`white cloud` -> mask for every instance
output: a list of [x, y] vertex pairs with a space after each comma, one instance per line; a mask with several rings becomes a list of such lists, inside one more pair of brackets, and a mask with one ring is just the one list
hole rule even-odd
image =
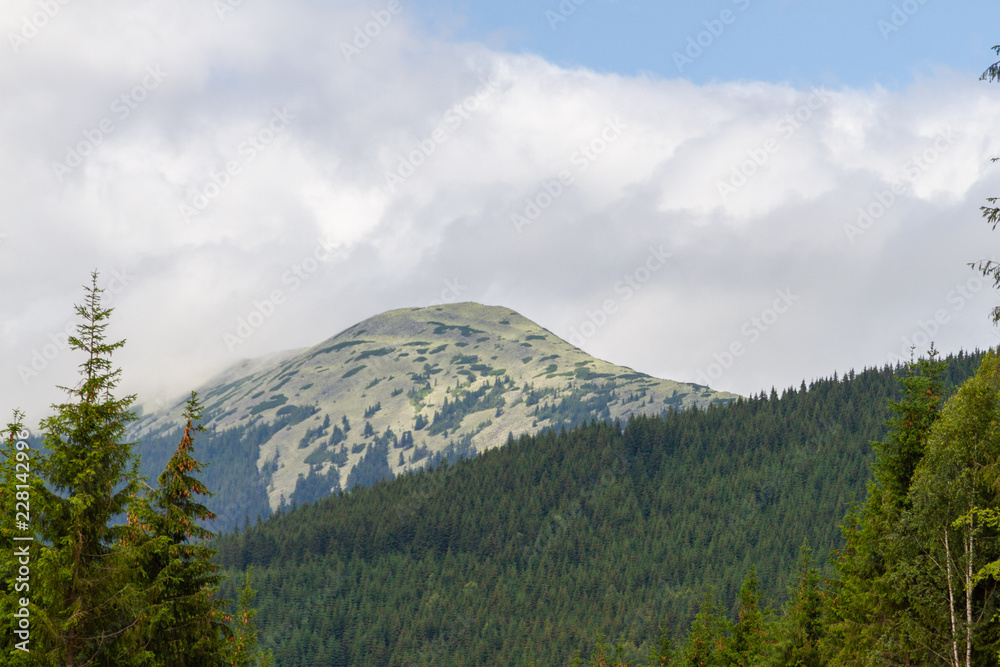
[[[510, 306], [564, 337], [611, 298], [617, 308], [582, 346], [597, 356], [672, 379], [693, 380], [737, 341], [746, 349], [712, 384], [743, 393], [885, 361], [938, 309], [949, 315], [937, 334], [943, 350], [988, 345], [994, 340], [985, 315], [996, 299], [985, 285], [958, 306], [953, 290], [974, 276], [965, 265], [996, 243], [977, 211], [997, 181], [988, 158], [1000, 152], [996, 87], [943, 72], [904, 91], [830, 89], [810, 90], [756, 82], [706, 84], [561, 69], [539, 58], [428, 39], [406, 8], [348, 63], [341, 47], [379, 4], [349, 10], [300, 1], [272, 7], [246, 2], [220, 20], [207, 2], [150, 0], [144, 3], [68, 4], [16, 52], [0, 55], [0, 87], [8, 93], [0, 114], [0, 195], [9, 206], [0, 226], [2, 352], [0, 404], [39, 410], [59, 396], [51, 387], [74, 382], [72, 355], [62, 351], [25, 383], [19, 376], [69, 318], [92, 268], [135, 276], [117, 293], [115, 334], [128, 338], [126, 385], [146, 399], [183, 392], [237, 358], [313, 344], [372, 314], [400, 306], [428, 304], [462, 285], [460, 298]], [[776, 290], [790, 290], [800, 298], [751, 342], [743, 327], [773, 304]], [[235, 348], [224, 338], [278, 289], [284, 302]], [[620, 285], [661, 245], [672, 257], [629, 292]], [[902, 189], [858, 235], [844, 232], [894, 184]], [[8, 36], [38, 5], [18, 0], [0, 28]], [[919, 170], [907, 169], [950, 127], [953, 139]], [[89, 153], [60, 180], [52, 166], [73, 151]], [[534, 201], [538, 217], [518, 232], [510, 216], [529, 212]], [[413, 169], [391, 188], [385, 172], [399, 172], [401, 159]], [[87, 146], [105, 118], [112, 124], [98, 145]], [[319, 242], [331, 245], [324, 261], [310, 260]], [[125, 117], [114, 105], [124, 94], [133, 107]], [[167, 73], [155, 87], [148, 78], [150, 66]], [[561, 171], [573, 181], [551, 194]], [[282, 108], [294, 118], [271, 124]], [[198, 210], [185, 219], [182, 204]]]

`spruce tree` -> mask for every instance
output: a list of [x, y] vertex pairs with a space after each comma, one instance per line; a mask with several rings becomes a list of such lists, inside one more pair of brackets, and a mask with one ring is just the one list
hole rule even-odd
[[768, 646], [770, 629], [767, 615], [760, 607], [760, 597], [755, 567], [751, 567], [742, 584], [738, 595], [739, 607], [730, 645], [729, 651], [733, 665], [747, 667], [758, 664]]
[[75, 308], [82, 321], [68, 343], [71, 349], [85, 354], [80, 369], [81, 380], [74, 388], [59, 387], [68, 393], [71, 401], [52, 406], [56, 413], [42, 421], [46, 454], [38, 460], [38, 475], [46, 484], [38, 487], [33, 502], [38, 504], [37, 523], [44, 544], [35, 568], [41, 589], [51, 598], [40, 621], [46, 632], [39, 632], [39, 656], [51, 663], [73, 667], [80, 665], [127, 664], [120, 638], [134, 619], [137, 590], [132, 579], [133, 555], [118, 548], [124, 527], [113, 522], [133, 507], [139, 487], [138, 462], [131, 443], [124, 438], [128, 424], [136, 418], [131, 409], [135, 396], [115, 397], [121, 371], [113, 367], [111, 356], [125, 341], [107, 343], [105, 336], [111, 309], [103, 308], [95, 271], [83, 304]]
[[183, 414], [186, 423], [181, 440], [158, 480], [158, 486], [129, 518], [130, 531], [125, 539], [130, 548], [140, 548], [144, 609], [133, 634], [136, 655], [142, 655], [149, 665], [186, 667], [223, 665], [225, 640], [233, 634], [224, 620], [223, 602], [214, 598], [221, 578], [211, 560], [215, 552], [204, 543], [215, 535], [197, 522], [216, 518], [199, 500], [197, 496], [211, 496], [210, 492], [194, 475], [201, 470], [201, 465], [193, 456], [193, 435], [204, 430], [201, 424], [202, 410], [196, 392], [192, 392]]
[[729, 639], [731, 624], [719, 608], [710, 588], [689, 631], [682, 654], [680, 664], [692, 667], [722, 667], [730, 664]]
[[994, 513], [998, 507], [996, 489], [981, 473], [1000, 462], [1000, 359], [994, 351], [986, 354], [976, 375], [965, 382], [948, 402], [931, 433], [926, 454], [917, 470], [910, 492], [910, 508], [903, 517], [914, 552], [899, 583], [908, 595], [912, 612], [905, 617], [907, 630], [932, 655], [948, 664], [964, 666], [994, 664], [1000, 644], [1000, 628], [995, 624], [997, 581], [978, 575], [1000, 557], [1000, 540], [994, 528], [985, 526], [981, 512]]
[[673, 641], [670, 635], [667, 623], [664, 621], [660, 629], [660, 635], [651, 646], [647, 658], [648, 667], [669, 667], [673, 664], [675, 653], [673, 646]]
[[837, 660], [844, 663], [885, 661], [907, 663], [921, 650], [905, 630], [905, 620], [911, 610], [905, 589], [899, 585], [901, 569], [913, 555], [912, 541], [905, 538], [906, 529], [902, 520], [914, 474], [925, 454], [932, 427], [940, 417], [945, 365], [932, 346], [929, 356], [909, 363], [901, 380], [902, 395], [900, 401], [890, 401], [890, 408], [895, 414], [886, 422], [889, 432], [886, 442], [872, 442], [877, 457], [872, 469], [876, 481], [869, 485], [867, 502], [849, 512], [842, 525], [846, 545], [839, 553], [837, 564], [840, 576], [836, 584], [836, 617], [832, 619], [830, 631], [838, 638], [836, 644]]
[[771, 665], [775, 667], [819, 667], [826, 664], [823, 654], [822, 647], [826, 626], [824, 617], [826, 601], [825, 591], [821, 589], [819, 572], [813, 564], [811, 549], [804, 543], [801, 547], [796, 579], [789, 591], [789, 597], [783, 616], [776, 626], [776, 640], [773, 647]]
[[903, 398], [899, 401], [890, 401], [890, 408], [896, 414], [887, 421], [889, 432], [888, 442], [873, 442], [876, 452], [876, 460], [873, 470], [876, 483], [887, 492], [887, 501], [899, 505], [904, 504], [916, 468], [924, 454], [931, 427], [940, 415], [943, 392], [943, 377], [948, 365], [938, 358], [938, 352], [932, 345], [927, 356], [909, 364], [901, 381]]
[[238, 598], [234, 631], [227, 648], [225, 664], [234, 667], [267, 667], [271, 664], [272, 656], [270, 651], [264, 651], [258, 647], [258, 640], [259, 632], [254, 621], [257, 611], [253, 607], [253, 601], [257, 592], [251, 587], [252, 577], [252, 566], [246, 570], [243, 587]]
[[[241, 597], [239, 633], [234, 637], [223, 602], [214, 598], [220, 580], [211, 561], [214, 552], [203, 543], [214, 535], [196, 522], [215, 518], [197, 498], [210, 493], [195, 476], [202, 467], [192, 456], [193, 434], [200, 430], [201, 408], [193, 391], [184, 414], [187, 421], [181, 442], [152, 490], [138, 474], [139, 460], [125, 434], [129, 423], [137, 419], [130, 408], [136, 397], [114, 395], [122, 372], [113, 366], [111, 357], [125, 342], [106, 343], [106, 330], [112, 309], [103, 307], [96, 271], [76, 312], [82, 321], [69, 341], [70, 349], [85, 353], [78, 384], [66, 390], [71, 400], [53, 406], [54, 414], [41, 422], [44, 437], [42, 452], [28, 452], [19, 411], [0, 440], [0, 505], [5, 511], [0, 520], [0, 642], [0, 665], [92, 666], [165, 665], [181, 667], [211, 665], [255, 665], [263, 655], [254, 648], [250, 586]], [[20, 599], [19, 556], [14, 550], [15, 536], [31, 545], [30, 605], [31, 623], [30, 653], [16, 650], [14, 615]], [[17, 524], [14, 512], [23, 492], [29, 494], [31, 521]], [[30, 464], [30, 474], [17, 466]]]

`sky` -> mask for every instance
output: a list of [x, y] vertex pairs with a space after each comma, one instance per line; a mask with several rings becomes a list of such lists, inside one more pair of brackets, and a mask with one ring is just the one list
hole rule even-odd
[[0, 410], [26, 409], [32, 424], [75, 383], [82, 358], [65, 344], [93, 270], [113, 312], [107, 336], [128, 341], [114, 358], [123, 371], [120, 388], [151, 408], [177, 399], [238, 360], [316, 344], [364, 319], [390, 309], [465, 301], [510, 307], [595, 356], [652, 375], [749, 395], [904, 360], [933, 344], [944, 353], [993, 347], [1000, 339], [988, 316], [1000, 296], [968, 263], [1000, 256], [1000, 237], [981, 218], [980, 207], [1000, 191], [1000, 84], [979, 79], [995, 58], [997, 4], [984, 1], [727, 0], [693, 3], [612, 0], [319, 2], [315, 0], [113, 0], [97, 5], [66, 0], [7, 0], [0, 16], [0, 200]]

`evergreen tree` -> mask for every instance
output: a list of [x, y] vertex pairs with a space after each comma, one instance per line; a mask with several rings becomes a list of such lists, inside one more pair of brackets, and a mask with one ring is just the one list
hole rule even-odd
[[649, 667], [669, 667], [673, 664], [674, 658], [674, 653], [673, 642], [669, 632], [668, 626], [665, 621], [661, 627], [661, 633], [651, 647], [647, 659]]
[[196, 392], [192, 392], [183, 414], [186, 423], [181, 441], [166, 466], [150, 499], [142, 504], [139, 513], [130, 515], [129, 524], [132, 528], [126, 541], [142, 548], [142, 575], [146, 606], [134, 632], [135, 654], [144, 656], [150, 665], [179, 666], [223, 665], [225, 640], [233, 634], [224, 620], [223, 601], [213, 599], [221, 579], [211, 561], [214, 551], [203, 543], [215, 535], [197, 522], [216, 518], [197, 498], [211, 495], [202, 483], [193, 476], [201, 470], [201, 465], [193, 456], [193, 434], [204, 430], [201, 425], [202, 411]]
[[739, 605], [736, 622], [733, 627], [733, 632], [729, 650], [733, 664], [742, 667], [747, 667], [758, 664], [768, 647], [769, 625], [767, 617], [760, 607], [760, 599], [755, 566], [751, 568], [741, 586], [738, 599]]
[[931, 433], [926, 454], [916, 472], [910, 494], [912, 506], [903, 519], [915, 553], [899, 582], [908, 595], [912, 612], [905, 617], [907, 632], [931, 654], [951, 665], [983, 664], [995, 660], [1000, 638], [997, 627], [991, 623], [998, 609], [994, 599], [997, 582], [976, 576], [979, 571], [1000, 557], [1000, 546], [995, 528], [984, 526], [977, 509], [993, 511], [998, 507], [995, 489], [983, 479], [982, 470], [995, 469], [1000, 456], [1000, 358], [992, 352], [985, 356], [977, 374], [962, 385], [946, 406]]
[[837, 561], [840, 576], [836, 586], [837, 616], [831, 620], [831, 630], [838, 639], [835, 643], [838, 660], [848, 663], [892, 661], [907, 664], [919, 649], [905, 631], [904, 620], [911, 611], [905, 589], [899, 585], [900, 567], [913, 556], [912, 541], [906, 539], [902, 516], [915, 470], [924, 456], [931, 430], [940, 415], [940, 406], [943, 393], [942, 377], [947, 367], [932, 346], [929, 356], [910, 363], [901, 381], [903, 395], [899, 401], [890, 401], [890, 408], [895, 414], [886, 422], [888, 437], [885, 442], [872, 442], [877, 457], [873, 467], [875, 483], [869, 484], [867, 500], [862, 507], [852, 509], [845, 518], [842, 529], [846, 544]]
[[139, 595], [131, 576], [135, 555], [118, 547], [125, 528], [112, 522], [133, 508], [139, 487], [137, 464], [130, 442], [125, 441], [126, 426], [136, 418], [130, 408], [135, 396], [116, 397], [112, 394], [119, 382], [120, 370], [113, 367], [111, 357], [125, 342], [106, 343], [105, 334], [111, 309], [103, 308], [95, 271], [83, 305], [75, 307], [81, 319], [76, 335], [69, 338], [70, 348], [84, 353], [80, 383], [73, 388], [62, 387], [73, 401], [53, 406], [55, 414], [43, 421], [45, 457], [39, 460], [38, 474], [47, 485], [39, 485], [33, 498], [40, 511], [35, 514], [44, 544], [35, 567], [41, 589], [52, 598], [40, 620], [39, 652], [51, 663], [73, 667], [77, 665], [127, 664], [120, 636], [132, 622]]
[[731, 625], [719, 608], [710, 588], [691, 627], [683, 650], [681, 664], [693, 667], [722, 667], [730, 664], [729, 645], [729, 636]]
[[[105, 336], [111, 309], [103, 308], [95, 271], [83, 303], [75, 309], [82, 321], [69, 341], [71, 349], [84, 352], [80, 382], [73, 388], [63, 387], [72, 401], [53, 406], [55, 413], [40, 423], [44, 432], [43, 452], [31, 452], [19, 411], [0, 439], [0, 540], [0, 654], [4, 665], [86, 666], [167, 665], [180, 667], [210, 665], [256, 665], [263, 656], [255, 650], [249, 582], [240, 603], [241, 633], [235, 638], [223, 610], [225, 602], [212, 599], [220, 581], [210, 560], [214, 552], [203, 543], [214, 535], [197, 523], [215, 517], [197, 498], [211, 494], [194, 476], [202, 467], [192, 456], [193, 434], [200, 430], [201, 408], [193, 391], [184, 413], [187, 423], [181, 442], [159, 478], [158, 489], [149, 489], [138, 475], [139, 460], [124, 433], [135, 416], [130, 409], [135, 396], [115, 397], [121, 371], [113, 367], [111, 357], [125, 342], [108, 343]], [[30, 599], [30, 653], [17, 649], [20, 598]], [[22, 575], [20, 544], [31, 546], [29, 578]], [[30, 502], [30, 519], [15, 519], [18, 504]]]
[[771, 664], [775, 667], [819, 667], [826, 664], [821, 647], [825, 630], [824, 619], [825, 593], [820, 586], [820, 575], [812, 560], [812, 552], [806, 543], [801, 548], [796, 581], [789, 591], [789, 599], [786, 605], [784, 614], [776, 628], [776, 641], [773, 649]]
[[258, 646], [258, 632], [254, 620], [257, 612], [252, 605], [257, 592], [251, 587], [253, 566], [247, 568], [244, 580], [244, 584], [238, 598], [236, 614], [236, 626], [227, 648], [225, 664], [235, 667], [267, 667], [271, 664], [272, 656], [270, 651], [263, 651]]
[[902, 400], [890, 402], [890, 408], [896, 414], [888, 420], [889, 437], [887, 442], [873, 442], [876, 452], [876, 461], [873, 470], [876, 482], [888, 493], [886, 500], [901, 506], [905, 501], [914, 472], [924, 454], [931, 427], [939, 416], [943, 392], [943, 377], [948, 365], [938, 358], [938, 353], [932, 345], [927, 356], [909, 364], [902, 380]]

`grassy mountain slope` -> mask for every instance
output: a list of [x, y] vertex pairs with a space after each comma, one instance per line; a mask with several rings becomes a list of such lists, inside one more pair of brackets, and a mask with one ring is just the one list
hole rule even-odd
[[[287, 511], [258, 525], [215, 541], [219, 562], [234, 573], [253, 564], [262, 626], [280, 667], [307, 665], [523, 665], [533, 653], [541, 665], [567, 665], [573, 649], [587, 649], [598, 631], [627, 643], [627, 658], [645, 655], [644, 641], [664, 618], [678, 633], [684, 630], [710, 585], [726, 606], [733, 604], [739, 584], [751, 564], [756, 565], [765, 599], [781, 601], [801, 543], [808, 539], [819, 561], [842, 543], [838, 525], [852, 499], [864, 499], [872, 450], [868, 441], [883, 437], [889, 399], [899, 397], [894, 369], [885, 368], [812, 383], [808, 388], [697, 410], [633, 419], [622, 431], [605, 422], [526, 438], [470, 459]], [[956, 386], [977, 368], [979, 355], [949, 358], [948, 382]]]
[[[732, 400], [737, 396], [698, 385], [659, 379], [593, 358], [508, 308], [461, 303], [437, 307], [400, 309], [374, 316], [311, 348], [237, 364], [198, 391], [206, 407], [209, 460], [231, 459], [212, 439], [239, 431], [241, 441], [254, 440], [257, 479], [242, 479], [242, 484], [264, 484], [271, 510], [284, 503], [313, 501], [334, 491], [393, 477], [447, 456], [452, 460], [500, 446], [508, 437], [593, 419], [612, 419]], [[144, 416], [135, 430], [153, 463], [175, 446], [180, 405], [168, 411]], [[235, 507], [225, 495], [217, 502]], [[256, 502], [246, 512], [253, 514], [260, 504]]]

